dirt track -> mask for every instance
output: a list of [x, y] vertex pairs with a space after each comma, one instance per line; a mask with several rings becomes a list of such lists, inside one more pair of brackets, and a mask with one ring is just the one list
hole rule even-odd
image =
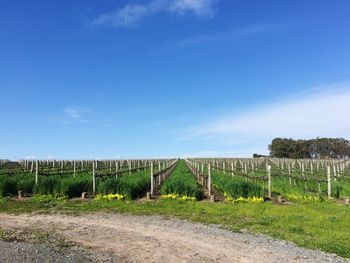
[[[246, 233], [234, 233], [221, 229], [216, 226], [210, 226], [173, 219], [167, 219], [157, 216], [137, 216], [114, 214], [105, 214], [99, 213], [79, 216], [55, 215], [17, 215], [0, 214], [0, 228], [5, 229], [22, 229], [39, 230], [43, 232], [49, 232], [75, 243], [79, 246], [102, 255], [108, 255], [103, 260], [99, 257], [94, 257], [95, 261], [111, 262], [113, 257], [115, 262], [270, 262], [350, 262], [331, 254], [299, 248], [288, 242], [273, 239], [263, 235], [253, 235]], [[5, 249], [0, 243], [0, 252]], [[57, 261], [56, 262], [71, 262], [71, 261]], [[72, 257], [76, 256], [73, 252]]]

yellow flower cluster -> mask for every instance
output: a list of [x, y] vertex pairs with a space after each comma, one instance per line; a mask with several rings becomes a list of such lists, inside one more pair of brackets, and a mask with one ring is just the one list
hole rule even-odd
[[177, 194], [167, 194], [165, 195], [161, 195], [161, 199], [169, 199], [176, 200], [191, 201], [195, 201], [196, 199], [196, 197], [192, 197], [185, 195], [181, 196]]
[[103, 195], [99, 194], [93, 199], [98, 200], [123, 200], [125, 199], [124, 195], [120, 194], [113, 194]]
[[236, 199], [235, 199], [230, 196], [225, 195], [226, 197], [225, 201], [235, 203], [246, 203], [250, 202], [255, 203], [263, 203], [264, 201], [264, 199], [259, 197], [254, 197], [256, 196], [246, 198], [242, 197], [240, 197]]
[[320, 198], [316, 196], [306, 195], [290, 194], [288, 194], [287, 197], [289, 199], [297, 201], [306, 203], [313, 202], [319, 202], [320, 200]]

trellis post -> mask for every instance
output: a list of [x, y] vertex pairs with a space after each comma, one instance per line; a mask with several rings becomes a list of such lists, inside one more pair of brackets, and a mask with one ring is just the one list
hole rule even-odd
[[331, 198], [331, 169], [329, 165], [327, 165], [327, 175], [328, 191], [328, 198]]
[[36, 160], [36, 168], [35, 181], [35, 185], [39, 184], [38, 183], [38, 167], [39, 169], [38, 164], [38, 160]]
[[151, 174], [150, 172], [151, 180], [151, 195], [155, 194], [154, 193], [154, 181], [153, 166], [153, 160], [151, 163]]
[[210, 163], [208, 163], [208, 184], [207, 189], [208, 187], [208, 194], [210, 198], [211, 195], [211, 170]]
[[95, 168], [96, 164], [97, 163], [93, 162], [93, 172], [92, 170], [93, 174], [93, 179], [92, 177], [93, 181], [93, 195], [95, 195], [96, 191], [96, 177], [94, 176], [96, 176], [95, 172]]
[[271, 187], [272, 189], [271, 185], [272, 187], [271, 178], [271, 165], [268, 165], [267, 167], [268, 183], [268, 197], [271, 198], [272, 198]]

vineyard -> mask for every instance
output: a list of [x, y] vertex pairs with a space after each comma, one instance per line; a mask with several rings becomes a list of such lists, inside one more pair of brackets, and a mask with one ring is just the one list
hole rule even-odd
[[155, 185], [165, 179], [165, 175], [174, 167], [176, 160], [157, 160], [99, 161], [38, 161], [8, 162], [2, 162], [0, 172], [0, 196], [17, 196], [48, 195], [65, 196], [69, 198], [113, 194], [119, 194], [124, 199], [135, 199], [144, 196], [153, 184], [150, 179], [150, 174], [158, 180]]
[[213, 201], [240, 202], [249, 201], [260, 202], [275, 199], [280, 202], [287, 201], [318, 201], [326, 199], [342, 200], [349, 204], [350, 190], [350, 160], [339, 160], [303, 159], [299, 160], [268, 158], [239, 158], [213, 159], [188, 159], [184, 160], [170, 159], [148, 160], [73, 160], [68, 161], [46, 160], [23, 160], [16, 162], [1, 160], [0, 165], [0, 196], [20, 197], [29, 197], [35, 195], [48, 195], [63, 196], [68, 198], [108, 196], [112, 199], [120, 199], [133, 200], [146, 197], [150, 199], [158, 198], [165, 199], [200, 200], [207, 199]]
[[206, 183], [206, 188], [210, 191], [212, 187], [217, 189], [224, 193], [228, 200], [232, 200], [242, 197], [246, 198], [251, 197], [265, 197], [270, 198], [277, 197], [291, 200], [310, 201], [321, 200], [327, 198], [343, 199], [349, 203], [350, 189], [350, 162], [342, 160], [299, 160], [267, 158], [259, 159], [194, 159], [188, 160], [194, 173], [205, 180], [210, 181]]

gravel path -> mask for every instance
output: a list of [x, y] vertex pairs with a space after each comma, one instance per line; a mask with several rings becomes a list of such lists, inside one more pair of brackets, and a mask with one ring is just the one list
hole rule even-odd
[[120, 262], [111, 255], [87, 250], [78, 246], [74, 246], [73, 248], [61, 248], [52, 244], [48, 243], [13, 242], [4, 241], [0, 240], [0, 252], [1, 258], [0, 262], [5, 263], [19, 262], [34, 263], [44, 263], [48, 262], [53, 263], [59, 263], [63, 262], [68, 263], [78, 263], [109, 262]]
[[[56, 235], [67, 240], [74, 242], [77, 246], [66, 248], [61, 251], [53, 245], [48, 244], [12, 243], [0, 242], [0, 249], [1, 255], [5, 251], [8, 256], [8, 262], [270, 262], [350, 262], [335, 255], [324, 253], [320, 251], [300, 248], [289, 242], [273, 239], [264, 235], [254, 235], [247, 233], [233, 233], [212, 225], [209, 226], [176, 219], [166, 219], [159, 216], [137, 216], [103, 213], [78, 216], [56, 215], [17, 215], [0, 214], [0, 228], [5, 229], [32, 229], [51, 233], [50, 237]], [[26, 251], [34, 251], [38, 250], [42, 260], [23, 258], [26, 253], [13, 253], [14, 246], [19, 246]], [[12, 258], [18, 259], [11, 261]]]

